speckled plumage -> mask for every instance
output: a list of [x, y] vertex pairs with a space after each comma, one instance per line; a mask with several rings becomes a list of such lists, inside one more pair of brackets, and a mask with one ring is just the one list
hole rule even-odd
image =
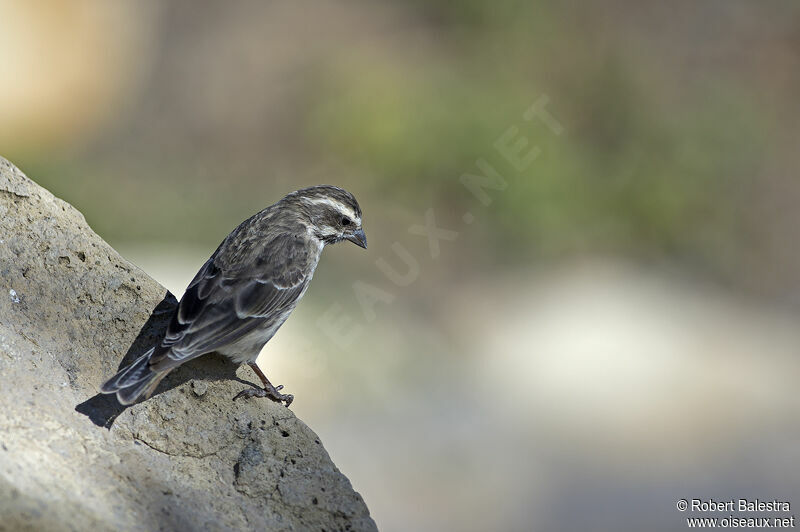
[[121, 404], [131, 404], [141, 397], [149, 397], [162, 378], [171, 370], [187, 361], [215, 350], [238, 363], [250, 363], [264, 383], [269, 396], [278, 401], [276, 394], [289, 404], [291, 397], [278, 394], [254, 363], [261, 349], [287, 319], [307, 290], [324, 246], [346, 239], [366, 248], [366, 239], [361, 224], [361, 209], [351, 193], [337, 187], [323, 185], [293, 192], [274, 205], [266, 208], [242, 223], [228, 235], [190, 283], [173, 316], [162, 341], [106, 382], [100, 390], [104, 393], [116, 393]]

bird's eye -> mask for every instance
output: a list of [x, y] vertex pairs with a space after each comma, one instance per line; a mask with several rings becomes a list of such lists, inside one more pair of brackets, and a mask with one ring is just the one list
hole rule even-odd
[[343, 226], [347, 226], [351, 224], [352, 223], [350, 219], [346, 217], [344, 217], [343, 219], [342, 217], [341, 223]]

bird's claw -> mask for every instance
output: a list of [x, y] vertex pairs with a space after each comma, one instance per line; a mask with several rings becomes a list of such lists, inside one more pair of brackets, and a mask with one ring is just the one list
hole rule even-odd
[[269, 388], [260, 388], [254, 387], [243, 390], [233, 397], [234, 401], [241, 397], [245, 398], [260, 397], [265, 397], [275, 402], [281, 403], [285, 403], [284, 406], [289, 407], [295, 397], [290, 394], [282, 394], [278, 392], [283, 389], [283, 385], [278, 385], [280, 386]]
[[284, 406], [288, 408], [293, 401], [295, 397], [291, 394], [281, 394], [280, 397], [281, 397], [280, 401], [284, 403]]

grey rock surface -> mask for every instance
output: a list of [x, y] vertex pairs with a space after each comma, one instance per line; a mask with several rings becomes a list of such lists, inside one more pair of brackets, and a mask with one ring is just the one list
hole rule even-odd
[[141, 353], [162, 332], [176, 299], [92, 232], [79, 212], [28, 179], [8, 161], [0, 157], [0, 530], [355, 530], [377, 529], [361, 497], [335, 466], [315, 434], [289, 410], [268, 400], [231, 401], [233, 396], [255, 378], [247, 367], [238, 368], [215, 354], [199, 358], [172, 373], [151, 399], [124, 410], [113, 397], [98, 395], [99, 385], [123, 363]]

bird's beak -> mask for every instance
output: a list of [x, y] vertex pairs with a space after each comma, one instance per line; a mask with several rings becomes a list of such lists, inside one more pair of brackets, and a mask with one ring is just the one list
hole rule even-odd
[[357, 230], [350, 235], [344, 238], [350, 241], [359, 246], [365, 249], [367, 248], [367, 239], [365, 233], [362, 228]]

